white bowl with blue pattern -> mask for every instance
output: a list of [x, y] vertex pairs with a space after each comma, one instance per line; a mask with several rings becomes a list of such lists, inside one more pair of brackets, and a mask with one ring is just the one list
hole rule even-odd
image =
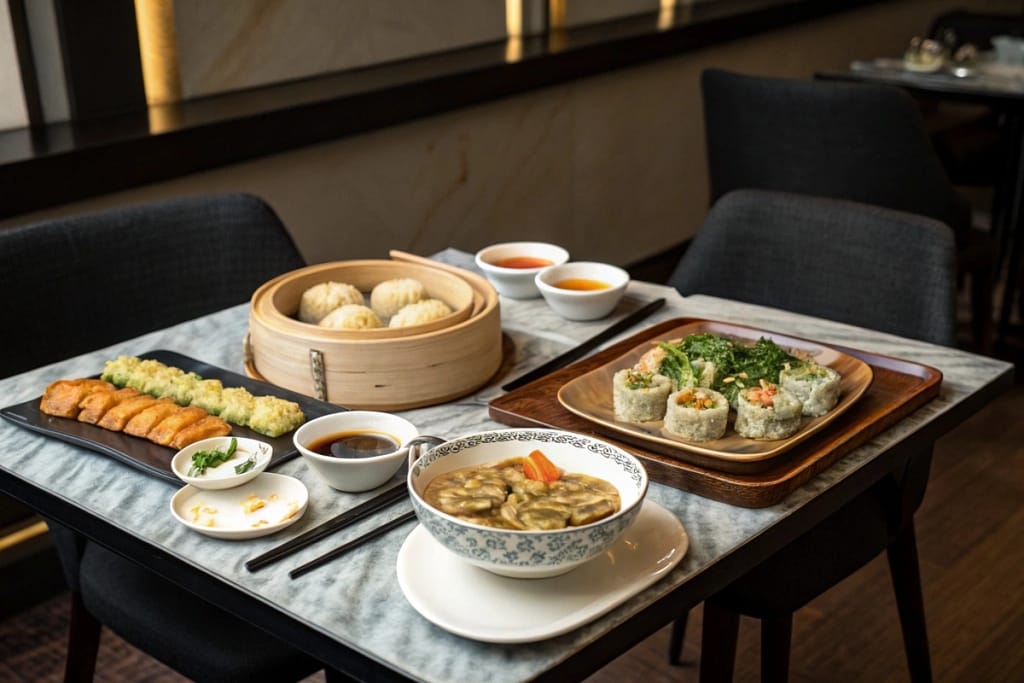
[[[543, 429], [505, 429], [466, 435], [433, 448], [414, 463], [408, 474], [410, 497], [419, 521], [436, 540], [449, 550], [472, 564], [499, 575], [518, 578], [544, 578], [566, 573], [599, 555], [631, 525], [640, 511], [649, 483], [647, 472], [637, 458], [621, 449], [601, 440], [564, 431]], [[621, 499], [621, 509], [613, 515], [587, 525], [549, 531], [525, 531], [490, 528], [463, 520], [432, 507], [422, 497], [427, 485], [437, 476], [456, 469], [498, 462], [509, 458], [525, 456], [539, 448], [561, 471], [581, 473], [604, 479], [617, 488]]]

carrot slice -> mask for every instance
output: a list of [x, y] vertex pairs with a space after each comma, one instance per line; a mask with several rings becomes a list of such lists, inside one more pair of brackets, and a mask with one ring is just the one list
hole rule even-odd
[[539, 450], [534, 450], [523, 460], [523, 468], [524, 474], [528, 479], [549, 482], [556, 481], [561, 477], [560, 472], [556, 466]]

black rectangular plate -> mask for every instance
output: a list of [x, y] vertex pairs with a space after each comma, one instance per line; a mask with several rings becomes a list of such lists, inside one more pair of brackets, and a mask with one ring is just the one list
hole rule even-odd
[[[40, 397], [0, 409], [0, 416], [21, 427], [105, 454], [123, 463], [172, 483], [182, 484], [169, 467], [176, 450], [140, 438], [108, 430], [72, 419], [50, 416], [39, 411]], [[308, 420], [327, 414], [346, 410], [341, 407], [235, 373], [169, 350], [155, 350], [137, 356], [143, 359], [153, 359], [188, 372], [194, 372], [205, 379], [219, 379], [225, 387], [243, 387], [254, 395], [270, 395], [297, 402]], [[245, 427], [232, 425], [232, 435], [257, 439], [270, 443], [274, 451], [268, 470], [299, 455], [292, 441], [293, 431], [274, 438], [261, 435]]]

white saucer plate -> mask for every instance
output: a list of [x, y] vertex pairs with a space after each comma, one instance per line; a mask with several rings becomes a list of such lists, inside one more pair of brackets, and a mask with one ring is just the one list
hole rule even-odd
[[230, 489], [206, 490], [187, 485], [172, 496], [170, 503], [171, 514], [182, 524], [200, 533], [217, 538], [236, 540], [255, 538], [272, 534], [291, 525], [300, 519], [308, 504], [308, 491], [304, 484], [294, 477], [264, 472], [247, 483]]
[[399, 584], [408, 602], [426, 619], [449, 632], [474, 640], [495, 643], [522, 643], [538, 641], [566, 633], [604, 614], [657, 581], [677, 565], [688, 549], [688, 536], [682, 524], [675, 515], [653, 501], [647, 500], [633, 525], [602, 555], [569, 573], [547, 579], [518, 579], [499, 576], [465, 562], [442, 546], [420, 524], [408, 535], [399, 552], [396, 569]]

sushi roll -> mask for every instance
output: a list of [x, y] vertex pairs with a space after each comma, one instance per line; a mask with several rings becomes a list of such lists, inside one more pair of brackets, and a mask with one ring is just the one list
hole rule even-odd
[[666, 377], [656, 373], [640, 371], [633, 368], [626, 368], [616, 372], [613, 377], [613, 406], [616, 419], [629, 422], [643, 422], [663, 419], [665, 415], [667, 397], [672, 391], [672, 382]]
[[802, 401], [802, 415], [816, 417], [824, 415], [835, 406], [839, 398], [841, 377], [834, 369], [812, 362], [808, 362], [781, 371], [779, 377], [779, 385]]
[[729, 409], [728, 401], [722, 394], [707, 388], [687, 388], [672, 394], [667, 399], [664, 426], [666, 431], [685, 440], [702, 442], [721, 438], [726, 433]]
[[793, 394], [777, 385], [762, 380], [760, 386], [745, 388], [737, 394], [737, 414], [734, 427], [738, 435], [748, 438], [768, 440], [788, 438], [801, 427], [802, 413], [802, 403]]

